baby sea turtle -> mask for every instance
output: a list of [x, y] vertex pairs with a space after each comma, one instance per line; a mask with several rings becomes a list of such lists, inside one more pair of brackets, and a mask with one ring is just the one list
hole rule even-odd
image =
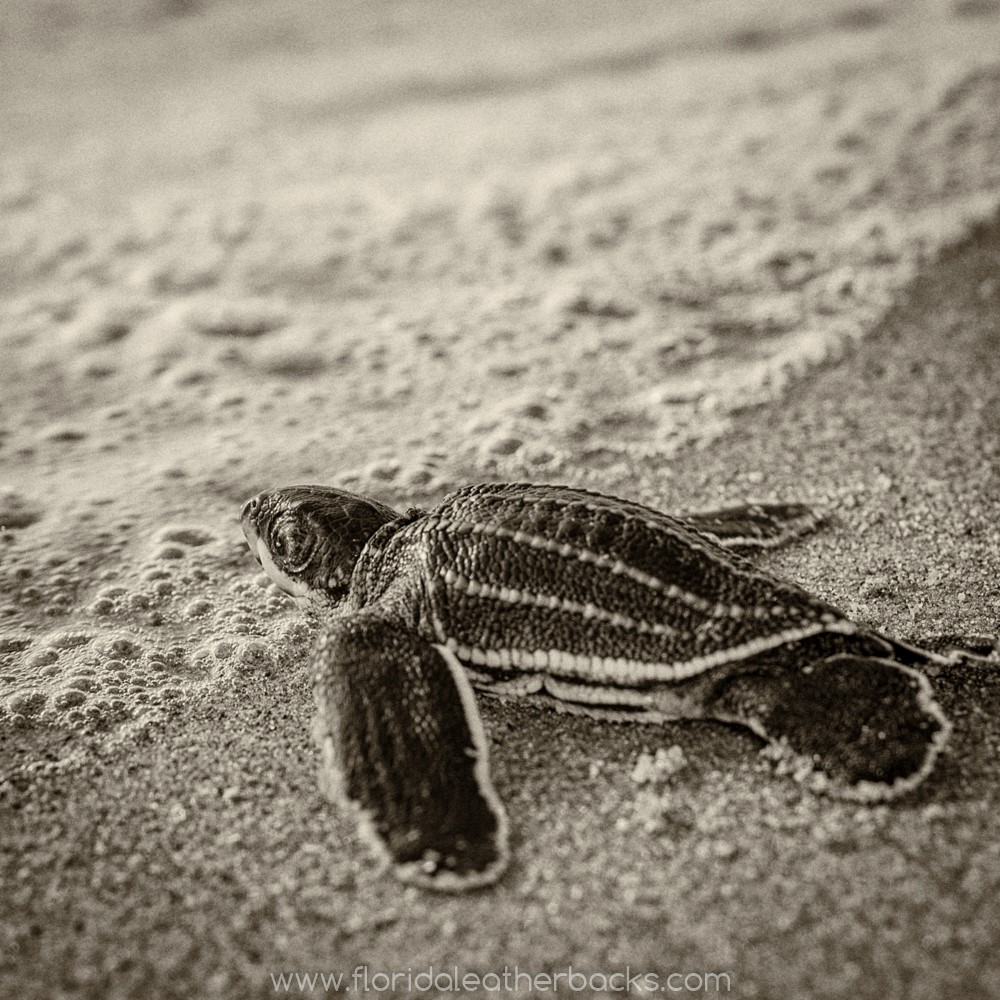
[[242, 523], [251, 551], [277, 585], [289, 594], [321, 606], [323, 626], [312, 654], [324, 788], [329, 797], [354, 804], [363, 832], [405, 880], [448, 891], [491, 883], [508, 860], [507, 818], [489, 776], [486, 743], [472, 688], [504, 696], [532, 696], [575, 711], [615, 720], [715, 719], [748, 727], [825, 789], [858, 800], [890, 799], [916, 786], [930, 771], [951, 730], [924, 676], [911, 666], [948, 658], [884, 636], [848, 619], [841, 610], [758, 568], [733, 550], [773, 546], [816, 525], [817, 516], [802, 505], [754, 505], [695, 515], [670, 516], [637, 503], [577, 488], [527, 484], [485, 484], [459, 489], [429, 511], [413, 508], [402, 514], [372, 499], [328, 487], [296, 486], [259, 493], [242, 508]]

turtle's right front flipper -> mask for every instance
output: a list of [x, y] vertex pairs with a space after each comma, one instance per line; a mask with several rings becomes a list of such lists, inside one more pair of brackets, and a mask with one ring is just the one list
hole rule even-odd
[[335, 621], [319, 641], [313, 656], [318, 707], [316, 734], [323, 754], [322, 782], [329, 797], [351, 803], [358, 810], [362, 830], [381, 854], [389, 858], [401, 879], [448, 892], [495, 882], [508, 863], [506, 818], [489, 776], [487, 750], [474, 695], [461, 666], [451, 654], [390, 621], [365, 613]]
[[780, 760], [786, 760], [796, 773], [816, 778], [821, 789], [841, 797], [870, 801], [891, 799], [915, 787], [928, 775], [952, 728], [935, 701], [928, 680], [917, 671], [890, 660], [875, 657], [839, 654], [803, 666], [761, 665], [734, 674], [721, 683], [707, 701], [705, 715], [746, 726], [773, 744]]

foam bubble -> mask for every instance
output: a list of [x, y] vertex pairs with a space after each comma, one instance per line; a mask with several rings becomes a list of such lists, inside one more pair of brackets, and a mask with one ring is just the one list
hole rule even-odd
[[40, 506], [22, 495], [10, 489], [0, 488], [0, 528], [8, 530], [21, 529], [29, 526], [40, 520], [44, 513]]
[[517, 435], [501, 432], [492, 436], [483, 442], [481, 447], [484, 453], [500, 456], [511, 456], [522, 448], [524, 441]]
[[234, 655], [236, 648], [233, 642], [226, 640], [219, 640], [211, 645], [211, 654], [216, 660], [223, 661], [227, 661]]
[[92, 641], [93, 637], [91, 633], [84, 631], [69, 631], [65, 632], [56, 633], [47, 637], [47, 643], [51, 648], [60, 650], [67, 649], [72, 649], [86, 645]]
[[48, 647], [44, 647], [34, 651], [26, 660], [26, 664], [29, 669], [35, 669], [46, 666], [53, 663], [59, 659], [59, 652], [55, 649]]
[[128, 635], [111, 635], [101, 640], [100, 645], [102, 652], [112, 660], [134, 660], [140, 658], [143, 653], [143, 646], [137, 641]]
[[205, 545], [215, 540], [215, 534], [206, 527], [187, 525], [170, 525], [160, 530], [154, 538], [160, 544], [174, 543], [185, 546], [198, 547]]
[[197, 332], [209, 336], [226, 337], [230, 336], [253, 339], [280, 329], [290, 321], [287, 307], [278, 302], [263, 298], [222, 301], [214, 300], [198, 303], [189, 310], [187, 318], [188, 325]]
[[181, 546], [170, 544], [159, 546], [153, 553], [152, 558], [159, 561], [174, 560], [183, 559], [187, 554], [185, 549]]
[[323, 350], [292, 344], [280, 344], [261, 351], [256, 355], [255, 364], [263, 373], [286, 378], [307, 378], [321, 373], [329, 366], [329, 361]]
[[259, 640], [251, 640], [240, 644], [235, 659], [235, 665], [241, 672], [257, 672], [268, 669], [274, 665], [275, 661], [274, 653], [268, 644]]
[[28, 719], [36, 717], [44, 710], [48, 703], [48, 699], [45, 693], [39, 690], [19, 691], [7, 700], [7, 707], [10, 712]]

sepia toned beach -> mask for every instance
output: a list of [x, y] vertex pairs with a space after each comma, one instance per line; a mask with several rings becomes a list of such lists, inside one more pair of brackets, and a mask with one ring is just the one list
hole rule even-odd
[[[761, 4], [737, 12], [722, 2], [513, 4], [104, 3], [66, 0], [0, 16], [0, 657], [0, 997], [246, 997], [309, 992], [294, 974], [344, 975], [311, 992], [383, 992], [375, 974], [511, 974], [497, 995], [546, 996], [553, 986], [512, 975], [585, 974], [584, 995], [620, 995], [615, 973], [651, 975], [662, 993], [747, 997], [991, 997], [999, 993], [1000, 675], [992, 664], [931, 668], [930, 681], [955, 729], [947, 750], [919, 790], [891, 804], [861, 806], [814, 794], [775, 767], [753, 735], [715, 722], [619, 726], [522, 704], [480, 699], [495, 785], [509, 812], [513, 864], [494, 888], [450, 897], [400, 885], [319, 790], [308, 652], [317, 627], [259, 571], [238, 524], [242, 501], [265, 487], [314, 481], [368, 494], [398, 509], [429, 506], [467, 482], [517, 480], [583, 485], [676, 513], [753, 500], [806, 501], [829, 514], [819, 531], [759, 561], [890, 636], [1000, 632], [1000, 6], [988, 3]], [[470, 989], [397, 981], [397, 995], [475, 995]]]

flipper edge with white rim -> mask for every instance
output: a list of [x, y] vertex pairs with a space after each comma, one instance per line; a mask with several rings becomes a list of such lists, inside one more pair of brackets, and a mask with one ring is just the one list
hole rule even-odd
[[313, 655], [319, 713], [314, 730], [323, 753], [321, 782], [328, 797], [353, 805], [362, 835], [379, 855], [391, 863], [400, 879], [439, 891], [461, 891], [495, 882], [509, 863], [507, 818], [489, 776], [487, 746], [473, 692], [461, 666], [448, 651], [434, 646], [399, 625], [368, 612], [336, 619], [320, 638]]
[[731, 678], [720, 688], [707, 715], [745, 725], [773, 745], [775, 758], [816, 790], [850, 800], [874, 802], [893, 799], [915, 788], [928, 776], [952, 729], [934, 698], [928, 680], [919, 671], [887, 659], [839, 653], [803, 667], [769, 671], [766, 664]]

